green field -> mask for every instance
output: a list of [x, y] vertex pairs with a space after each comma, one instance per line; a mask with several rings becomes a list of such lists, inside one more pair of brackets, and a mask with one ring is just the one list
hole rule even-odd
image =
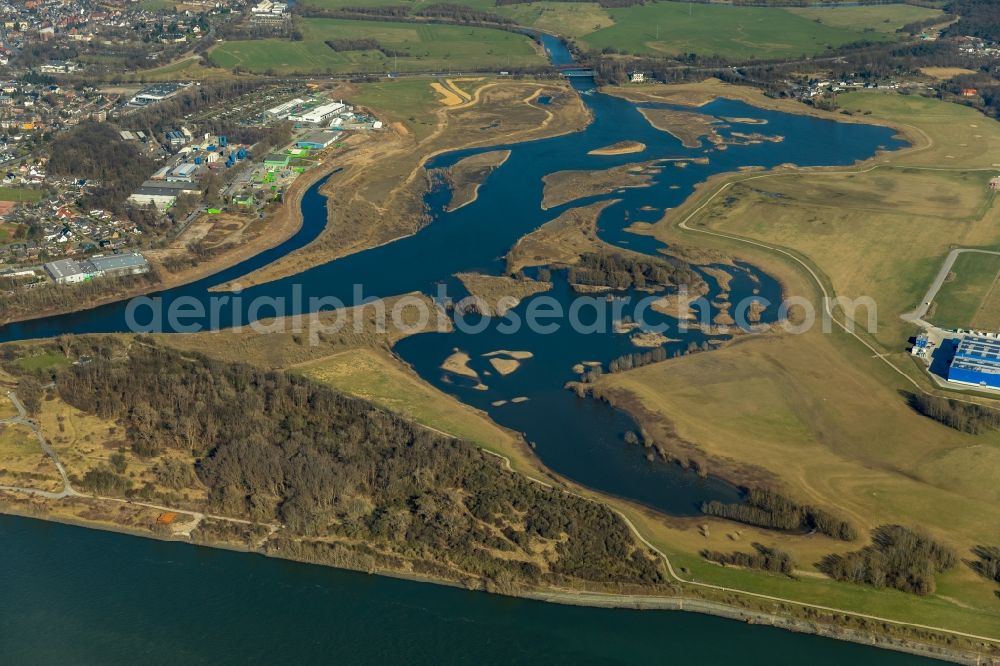
[[359, 92], [350, 98], [353, 103], [374, 109], [386, 114], [393, 120], [403, 122], [419, 141], [434, 131], [438, 125], [433, 112], [441, 106], [437, 95], [431, 87], [428, 79], [405, 79], [385, 80], [357, 87]]
[[[237, 67], [254, 72], [297, 73], [363, 73], [380, 74], [392, 71], [438, 71], [443, 72], [542, 65], [546, 62], [526, 36], [501, 30], [442, 25], [324, 19], [303, 20], [303, 38], [300, 42], [279, 39], [241, 40], [222, 43], [211, 51], [211, 57], [219, 66], [229, 69]], [[408, 54], [395, 60], [376, 50], [336, 52], [325, 44], [325, 40], [375, 38], [383, 47]]]
[[1000, 256], [974, 253], [963, 253], [957, 257], [951, 271], [953, 275], [941, 288], [934, 301], [934, 311], [930, 318], [934, 323], [947, 328], [967, 328], [972, 327], [997, 328], [995, 317], [982, 317], [986, 312], [992, 310], [991, 303], [995, 284], [1000, 273]]
[[790, 8], [786, 11], [829, 27], [844, 28], [862, 32], [868, 30], [887, 33], [892, 33], [904, 25], [943, 15], [937, 10], [902, 4], [843, 8]]
[[37, 202], [43, 197], [43, 190], [23, 188], [0, 187], [0, 201], [29, 202]]
[[[581, 41], [595, 49], [613, 48], [641, 54], [659, 54], [696, 53], [702, 55], [718, 55], [733, 58], [776, 58], [817, 55], [831, 47], [836, 47], [863, 39], [885, 41], [895, 37], [879, 31], [863, 32], [868, 21], [862, 16], [853, 19], [856, 7], [822, 10], [831, 16], [821, 23], [783, 8], [743, 7], [665, 2], [656, 3], [608, 10], [615, 25], [583, 36]], [[897, 12], [896, 6], [882, 8], [886, 16]], [[835, 15], [843, 16], [834, 25], [830, 23]], [[881, 17], [876, 23], [883, 26]]]
[[17, 360], [17, 365], [25, 370], [38, 372], [67, 367], [72, 363], [64, 354], [49, 352], [45, 352], [23, 356]]

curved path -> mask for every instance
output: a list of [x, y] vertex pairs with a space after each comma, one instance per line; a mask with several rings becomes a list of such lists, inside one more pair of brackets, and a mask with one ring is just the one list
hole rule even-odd
[[70, 497], [77, 497], [139, 506], [160, 511], [189, 515], [193, 516], [193, 521], [175, 534], [190, 537], [192, 532], [205, 518], [243, 525], [262, 526], [271, 530], [265, 539], [281, 529], [281, 525], [253, 521], [211, 514], [207, 514], [187, 509], [81, 492], [73, 488], [63, 463], [42, 432], [39, 424], [29, 417], [23, 404], [14, 391], [8, 391], [7, 396], [18, 411], [18, 416], [0, 420], [0, 424], [19, 424], [29, 427], [37, 437], [42, 450], [52, 461], [59, 473], [64, 487], [61, 491], [46, 491], [36, 488], [0, 485], [0, 491], [17, 492], [55, 500]]
[[1000, 256], [1000, 251], [995, 251], [967, 248], [960, 248], [950, 251], [939, 271], [918, 307], [911, 311], [900, 316], [903, 320], [917, 324], [925, 328], [931, 328], [934, 326], [923, 319], [926, 315], [931, 304], [946, 280], [958, 256], [965, 253], [973, 253]]
[[[792, 260], [806, 271], [822, 295], [823, 313], [841, 329], [871, 351], [872, 355], [890, 368], [916, 390], [925, 395], [934, 396], [934, 392], [926, 389], [917, 381], [889, 359], [884, 351], [879, 349], [856, 332], [857, 322], [844, 313], [844, 323], [835, 315], [836, 296], [831, 296], [832, 286], [829, 291], [812, 265], [787, 249], [733, 234], [691, 227], [689, 222], [722, 194], [736, 184], [758, 179], [780, 177], [786, 175], [853, 175], [871, 172], [881, 168], [904, 168], [908, 170], [918, 170], [952, 172], [985, 171], [996, 172], [997, 168], [961, 168], [906, 166], [876, 164], [863, 169], [814, 171], [797, 169], [779, 173], [765, 173], [726, 181], [676, 225], [684, 231], [704, 234], [754, 246], [782, 255]], [[949, 397], [954, 400], [975, 405], [995, 411], [1000, 411], [999, 407], [957, 397]]]
[[[832, 613], [885, 623], [903, 627], [915, 628], [1000, 644], [1000, 637], [989, 637], [946, 628], [898, 620], [832, 607], [759, 593], [746, 590], [687, 579], [678, 574], [666, 553], [649, 541], [628, 517], [621, 510], [604, 502], [563, 488], [558, 489], [577, 498], [604, 506], [620, 517], [637, 539], [662, 559], [671, 578], [681, 584], [730, 593]], [[605, 599], [610, 603], [636, 603], [674, 607], [678, 598], [649, 595], [632, 595], [594, 592], [554, 592], [541, 594], [538, 598], [558, 602], [578, 603], [587, 599]], [[506, 470], [513, 471], [510, 459], [500, 454], [481, 449], [486, 453], [501, 459]], [[529, 480], [548, 488], [556, 488], [551, 484], [524, 473]]]

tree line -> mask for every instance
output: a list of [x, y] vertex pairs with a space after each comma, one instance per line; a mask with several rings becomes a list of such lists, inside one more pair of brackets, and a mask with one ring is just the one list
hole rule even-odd
[[778, 530], [813, 530], [831, 537], [846, 541], [855, 541], [858, 537], [856, 529], [849, 523], [834, 516], [825, 510], [806, 505], [799, 505], [792, 500], [771, 490], [760, 488], [748, 489], [746, 503], [725, 503], [715, 500], [704, 503], [701, 508], [703, 513], [751, 525]]
[[979, 405], [931, 395], [921, 394], [909, 394], [908, 403], [914, 410], [923, 415], [956, 430], [972, 434], [978, 434], [995, 430], [1000, 424], [1000, 412]]
[[832, 554], [825, 557], [818, 565], [821, 570], [836, 580], [869, 585], [880, 588], [885, 587], [919, 595], [932, 594], [936, 588], [935, 575], [951, 568], [958, 562], [954, 551], [948, 547], [900, 525], [882, 525], [872, 530], [872, 544], [860, 550], [843, 554]]
[[[966, 562], [977, 573], [987, 579], [1000, 584], [1000, 548], [993, 546], [978, 545], [973, 548], [973, 553], [978, 559]], [[1000, 596], [1000, 591], [998, 591], [996, 596]]]
[[568, 281], [573, 284], [609, 287], [618, 290], [634, 288], [643, 289], [661, 289], [672, 286], [693, 285], [699, 281], [697, 274], [686, 265], [675, 265], [659, 259], [644, 256], [616, 253], [586, 253], [568, 270]]
[[374, 50], [379, 51], [387, 57], [404, 57], [409, 56], [408, 52], [399, 50], [391, 49], [382, 45], [378, 40], [371, 38], [344, 38], [340, 39], [325, 40], [325, 44], [333, 50], [337, 52], [362, 51]]
[[411, 22], [454, 24], [512, 30], [520, 28], [514, 20], [502, 15], [455, 3], [444, 2], [432, 4], [412, 12], [409, 7], [398, 5], [388, 5], [372, 7], [354, 6], [346, 6], [334, 8], [322, 8], [306, 4], [300, 6], [297, 11], [307, 18], [337, 18]]
[[779, 573], [792, 577], [794, 573], [795, 563], [791, 555], [779, 549], [765, 546], [759, 543], [752, 543], [754, 553], [738, 552], [726, 553], [704, 549], [699, 553], [703, 558], [724, 565], [741, 567], [766, 571], [774, 573]]
[[[206, 509], [223, 515], [284, 524], [298, 536], [360, 541], [382, 551], [483, 580], [502, 579], [519, 585], [574, 580], [656, 586], [666, 581], [660, 563], [636, 543], [626, 523], [608, 508], [541, 485], [506, 470], [472, 444], [437, 434], [365, 402], [297, 376], [170, 350], [140, 337], [123, 357], [94, 349], [91, 362], [57, 372], [58, 396], [81, 411], [120, 423], [133, 454], [151, 458], [169, 450], [195, 457], [197, 482], [207, 489]], [[108, 466], [84, 481], [88, 488], [112, 488], [127, 495], [155, 492], [150, 488], [131, 488], [131, 481]], [[163, 467], [164, 480], [171, 478], [175, 487], [192, 482], [181, 469]], [[77, 339], [76, 352], [86, 351], [87, 340]], [[551, 551], [551, 557], [537, 558], [540, 547]]]

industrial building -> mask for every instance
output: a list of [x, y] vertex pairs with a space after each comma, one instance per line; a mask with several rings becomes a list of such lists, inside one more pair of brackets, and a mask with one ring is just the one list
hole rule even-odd
[[165, 83], [160, 83], [148, 87], [141, 90], [129, 100], [129, 105], [142, 107], [159, 102], [172, 97], [182, 90], [193, 84]]
[[63, 259], [47, 263], [43, 266], [46, 271], [57, 284], [71, 284], [84, 281], [90, 277], [81, 267], [78, 261], [71, 259]]
[[290, 156], [286, 154], [274, 153], [267, 155], [264, 159], [264, 165], [269, 169], [283, 169], [288, 167], [290, 159]]
[[198, 186], [190, 182], [167, 182], [148, 181], [129, 196], [128, 201], [133, 204], [145, 207], [151, 203], [160, 210], [165, 210], [173, 205], [180, 194], [200, 192]]
[[319, 124], [331, 118], [345, 109], [346, 105], [341, 102], [330, 102], [299, 113], [289, 114], [288, 119], [294, 122], [298, 122], [312, 124]]
[[187, 142], [187, 139], [182, 132], [174, 130], [165, 132], [165, 138], [170, 147], [174, 148], [182, 146]]
[[79, 283], [97, 277], [112, 277], [145, 273], [149, 271], [149, 265], [144, 256], [138, 253], [92, 257], [85, 260], [63, 259], [47, 263], [43, 267], [57, 284], [70, 284]]
[[295, 146], [299, 148], [314, 149], [318, 150], [326, 148], [334, 142], [339, 136], [337, 132], [321, 131], [309, 133], [296, 141]]
[[282, 118], [286, 116], [299, 106], [305, 103], [305, 100], [299, 98], [295, 98], [291, 100], [269, 109], [265, 111], [265, 115], [276, 118]]
[[958, 342], [952, 362], [948, 371], [948, 381], [967, 385], [1000, 388], [1000, 338], [975, 335], [967, 335]]

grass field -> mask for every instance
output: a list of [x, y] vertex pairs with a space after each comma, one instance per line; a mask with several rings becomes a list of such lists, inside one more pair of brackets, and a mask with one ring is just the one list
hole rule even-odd
[[19, 225], [11, 223], [0, 222], [0, 243], [9, 243], [15, 240], [19, 232], [23, 227]]
[[375, 109], [396, 121], [402, 122], [419, 140], [425, 137], [436, 129], [438, 122], [433, 112], [440, 107], [439, 97], [432, 88], [428, 79], [408, 79], [384, 80], [374, 83], [359, 86], [358, 91], [351, 99], [352, 103]]
[[36, 353], [18, 359], [16, 364], [25, 370], [32, 371], [44, 371], [56, 368], [62, 368], [70, 365], [70, 361], [65, 355], [56, 353]]
[[44, 193], [42, 190], [25, 188], [0, 187], [0, 201], [29, 202], [36, 202], [40, 200]]
[[987, 173], [978, 171], [934, 172], [895, 168], [886, 168], [864, 174], [795, 174], [761, 178], [732, 186], [730, 193], [735, 199], [719, 198], [698, 219], [696, 224], [793, 249], [815, 262], [832, 283], [838, 294], [851, 298], [871, 297], [877, 305], [878, 340], [892, 349], [906, 343], [900, 314], [916, 306], [952, 244], [981, 240], [1000, 241], [995, 215], [984, 216], [984, 206], [992, 199], [987, 186]]
[[[577, 37], [611, 25], [613, 22], [608, 12], [597, 3], [546, 1], [497, 6], [493, 0], [458, 0], [458, 4], [482, 11], [500, 15], [513, 19], [518, 25], [535, 28], [554, 34], [570, 37]], [[320, 8], [335, 9], [356, 6], [360, 3], [355, 0], [310, 0], [309, 4]], [[432, 0], [412, 0], [404, 5], [413, 13], [433, 4], [440, 4]], [[399, 0], [366, 0], [364, 6], [401, 6]]]
[[148, 81], [173, 81], [181, 79], [200, 80], [233, 76], [230, 70], [204, 66], [199, 56], [192, 56], [158, 67], [139, 71], [132, 76], [135, 80]]
[[6, 396], [5, 391], [0, 393], [0, 420], [1, 420], [17, 416], [18, 413], [10, 399]]
[[[229, 41], [221, 44], [211, 50], [211, 57], [220, 67], [231, 69], [237, 66], [250, 71], [284, 73], [325, 73], [352, 72], [381, 74], [397, 69], [401, 71], [460, 71], [464, 69], [493, 68], [500, 70], [509, 67], [543, 65], [545, 61], [526, 36], [501, 30], [441, 25], [331, 19], [304, 19], [302, 41], [274, 39]], [[324, 40], [374, 38], [384, 47], [408, 54], [397, 59], [387, 57], [379, 51], [354, 51], [336, 52], [325, 44]]]
[[45, 490], [58, 490], [62, 484], [56, 468], [42, 450], [38, 440], [28, 427], [18, 424], [0, 424], [0, 484], [28, 486]]
[[863, 39], [878, 41], [895, 39], [895, 35], [873, 28], [888, 18], [892, 25], [905, 23], [911, 8], [900, 10], [901, 4], [878, 8], [878, 12], [869, 12], [867, 8], [840, 8], [823, 10], [825, 18], [821, 23], [783, 8], [743, 7], [672, 2], [657, 2], [649, 4], [608, 10], [615, 25], [582, 36], [582, 41], [594, 49], [615, 48], [641, 54], [657, 54], [696, 53], [702, 55], [718, 55], [733, 58], [774, 58], [816, 55], [828, 49]]
[[[707, 353], [603, 377], [599, 382], [619, 404], [636, 413], [658, 442], [657, 430], [669, 421], [681, 437], [698, 447], [716, 468], [781, 489], [802, 501], [828, 507], [863, 528], [890, 521], [922, 529], [954, 546], [962, 558], [974, 545], [998, 541], [995, 530], [983, 528], [999, 522], [1000, 434], [966, 435], [915, 414], [903, 394], [914, 386], [850, 336], [815, 329], [805, 334], [762, 336]], [[794, 173], [745, 176], [689, 223], [782, 247], [806, 262], [837, 295], [873, 297], [879, 306], [877, 340], [890, 349], [901, 350], [912, 331], [897, 316], [915, 306], [953, 246], [990, 247], [1000, 246], [1000, 219], [988, 184], [1000, 136], [1000, 124], [964, 107], [911, 96], [860, 93], [843, 96], [843, 106], [905, 128], [918, 148], [877, 158], [878, 168], [858, 173]], [[689, 526], [670, 527], [639, 514], [636, 521], [695, 578], [884, 616], [993, 635], [1000, 619], [995, 587], [962, 564], [938, 578], [938, 591], [927, 599], [837, 583], [810, 574], [797, 581], [711, 565], [695, 555], [700, 549], [747, 550], [731, 543], [757, 541], [787, 549], [807, 573], [824, 554], [855, 548], [819, 539], [777, 535], [720, 521], [708, 521], [710, 537]], [[802, 267], [772, 250], [677, 229], [676, 222], [691, 208], [686, 206], [659, 225], [658, 235], [668, 243], [684, 243], [743, 257], [782, 279], [786, 294], [817, 298], [818, 288]], [[976, 260], [955, 268], [957, 279], [950, 285], [968, 317], [978, 310], [1000, 314], [1000, 296], [988, 291], [1000, 265]], [[963, 272], [977, 285], [963, 305], [961, 276]], [[900, 366], [908, 360], [898, 350], [887, 357]]]
[[903, 25], [942, 16], [942, 11], [903, 4], [890, 4], [889, 5], [841, 8], [789, 8], [787, 11], [825, 26], [848, 29], [861, 32], [870, 31], [885, 33], [893, 33]]
[[[1000, 522], [1000, 435], [975, 436], [958, 433], [912, 412], [896, 393], [905, 387], [886, 373], [881, 365], [843, 335], [816, 333], [759, 338], [719, 350], [602, 377], [597, 384], [621, 393], [621, 404], [637, 403], [659, 418], [669, 419], [683, 437], [726, 464], [759, 467], [777, 478], [768, 482], [800, 500], [829, 508], [863, 529], [892, 521], [922, 529], [953, 545], [964, 558], [975, 544], [997, 541], [996, 531], [985, 527]], [[741, 543], [779, 544], [794, 555], [800, 568], [809, 572], [824, 554], [858, 547], [813, 536], [778, 535], [723, 521], [710, 521], [709, 538], [693, 528], [659, 531], [668, 549], [686, 556], [698, 580], [751, 586], [756, 591], [779, 590], [791, 596], [934, 624], [950, 623], [956, 629], [971, 626], [972, 618], [958, 619], [971, 609], [981, 631], [1000, 621], [1000, 608], [991, 585], [961, 564], [941, 578], [938, 595], [928, 599], [805, 578], [798, 583], [742, 571], [735, 572], [698, 561], [692, 554], [705, 547], [728, 551], [742, 548], [730, 536], [739, 528]]]
[[[941, 11], [900, 4], [871, 7], [842, 7], [817, 9], [740, 7], [660, 1], [638, 6], [607, 9], [596, 3], [572, 3], [545, 1], [499, 6], [491, 0], [459, 0], [458, 4], [509, 17], [521, 25], [580, 40], [580, 45], [600, 50], [607, 47], [640, 54], [681, 53], [715, 54], [733, 57], [793, 57], [820, 53], [828, 47], [865, 39], [880, 41], [895, 39], [894, 31], [904, 24], [938, 15]], [[352, 0], [311, 0], [311, 4], [325, 8], [339, 8], [358, 5]], [[417, 0], [406, 5], [413, 13], [431, 4], [434, 0]], [[369, 0], [368, 6], [400, 5], [396, 0]]]
[[[992, 247], [1000, 245], [1000, 212], [986, 183], [996, 172], [992, 166], [1000, 146], [1000, 123], [965, 107], [912, 96], [854, 93], [844, 96], [843, 106], [912, 127], [913, 138], [927, 147], [881, 157], [878, 168], [861, 173], [800, 173], [765, 175], [732, 186], [733, 197], [721, 197], [690, 223], [778, 245], [793, 251], [813, 262], [839, 295], [855, 298], [866, 296], [873, 298], [878, 306], [877, 340], [888, 349], [902, 350], [910, 331], [898, 316], [916, 306], [951, 247]], [[676, 222], [670, 217], [663, 227]]]
[[514, 446], [515, 436], [496, 425], [485, 415], [430, 386], [385, 352], [372, 349], [360, 349], [339, 354], [297, 367], [293, 371], [340, 390], [373, 402], [422, 424], [454, 436], [471, 441], [496, 452], [505, 452]]
[[930, 318], [934, 323], [947, 328], [957, 328], [980, 327], [992, 330], [1000, 328], [1000, 322], [996, 317], [997, 303], [996, 284], [1000, 275], [1000, 256], [972, 253], [963, 253], [958, 256], [952, 268], [953, 278], [945, 282], [934, 301], [934, 313]]

